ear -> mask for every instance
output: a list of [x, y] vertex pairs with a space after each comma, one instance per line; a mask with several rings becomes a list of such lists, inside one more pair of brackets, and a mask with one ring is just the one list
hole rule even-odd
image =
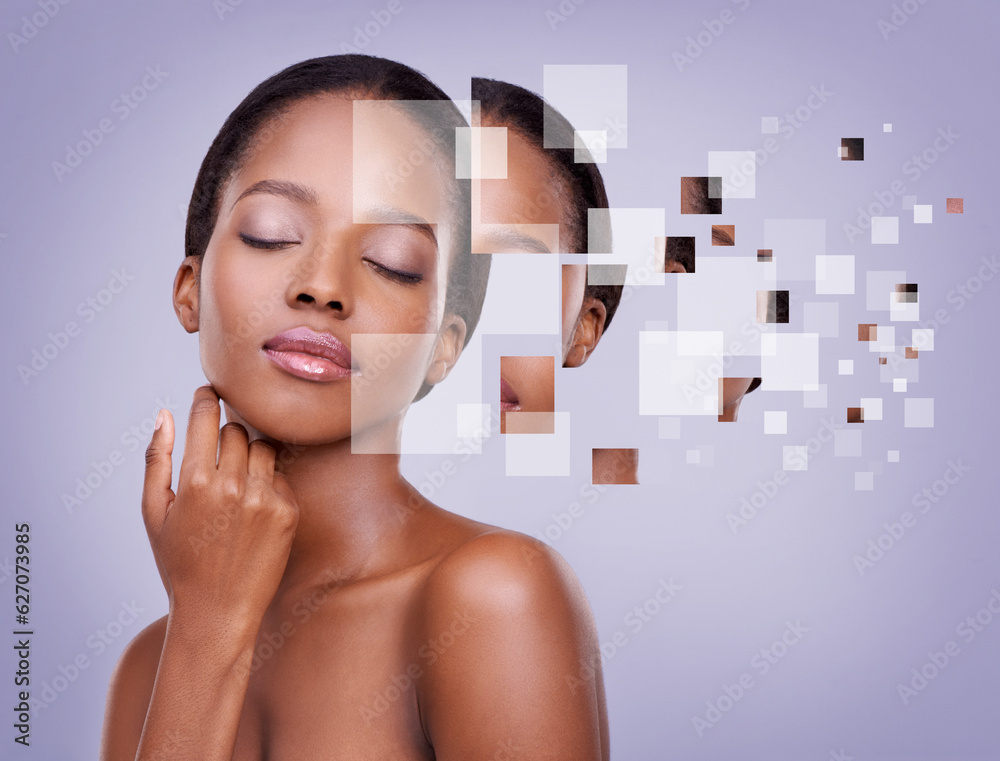
[[424, 383], [435, 385], [441, 382], [446, 378], [457, 361], [464, 347], [467, 325], [461, 316], [453, 314], [446, 314], [436, 341], [428, 371]]
[[585, 293], [579, 316], [577, 320], [569, 350], [563, 363], [563, 367], [578, 367], [583, 365], [598, 343], [602, 336], [607, 314], [606, 307], [600, 299]]
[[687, 271], [683, 264], [673, 259], [667, 259], [665, 262], [665, 273], [687, 273]]
[[174, 308], [180, 322], [188, 333], [197, 332], [199, 327], [199, 289], [200, 270], [204, 254], [185, 257], [176, 274], [173, 289], [173, 300]]

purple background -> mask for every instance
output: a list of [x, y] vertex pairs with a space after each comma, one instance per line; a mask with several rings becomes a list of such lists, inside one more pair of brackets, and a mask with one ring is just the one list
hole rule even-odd
[[[1000, 756], [995, 720], [1000, 691], [1000, 623], [993, 619], [968, 643], [955, 630], [1000, 588], [993, 468], [997, 407], [990, 339], [998, 318], [996, 281], [985, 281], [970, 300], [956, 292], [994, 251], [986, 219], [997, 198], [995, 4], [909, 0], [907, 22], [885, 39], [877, 24], [897, 8], [891, 2], [646, 4], [586, 0], [553, 29], [545, 13], [559, 3], [449, 4], [401, 0], [402, 10], [362, 51], [410, 63], [458, 98], [467, 96], [470, 75], [497, 77], [540, 91], [545, 63], [628, 64], [629, 143], [603, 167], [612, 206], [666, 208], [667, 230], [707, 229], [707, 219], [679, 219], [678, 175], [705, 175], [708, 150], [748, 150], [762, 146], [761, 117], [791, 113], [821, 84], [835, 95], [758, 170], [756, 200], [728, 203], [723, 221], [737, 224], [737, 255], [761, 247], [765, 218], [826, 218], [827, 253], [856, 255], [856, 296], [815, 297], [810, 283], [793, 283], [792, 330], [800, 330], [803, 301], [839, 301], [840, 338], [821, 339], [820, 381], [829, 385], [828, 409], [803, 409], [801, 393], [753, 392], [735, 425], [685, 418], [679, 440], [657, 439], [657, 419], [637, 416], [637, 329], [675, 317], [675, 287], [637, 289], [584, 369], [557, 372], [557, 407], [573, 414], [572, 475], [564, 478], [505, 478], [503, 441], [496, 436], [434, 494], [435, 501], [462, 514], [550, 539], [576, 570], [591, 600], [603, 643], [622, 630], [628, 638], [604, 663], [613, 755], [620, 759], [992, 759]], [[14, 558], [13, 523], [31, 521], [34, 694], [83, 653], [90, 664], [33, 720], [31, 749], [13, 751], [9, 724], [2, 755], [65, 760], [96, 757], [109, 675], [124, 644], [167, 609], [139, 512], [146, 433], [130, 449], [122, 438], [168, 404], [182, 427], [193, 390], [203, 382], [196, 337], [181, 330], [169, 300], [182, 249], [185, 208], [199, 163], [226, 115], [255, 84], [295, 60], [335, 53], [385, 4], [245, 1], [221, 15], [210, 0], [149, 4], [69, 2], [17, 51], [9, 40], [42, 5], [18, 0], [0, 13], [4, 192], [0, 216], [0, 255], [5, 266], [4, 485], [1, 559]], [[887, 320], [865, 309], [865, 270], [903, 270], [920, 288], [922, 322], [945, 310], [933, 352], [921, 353], [919, 382], [900, 394], [880, 382], [873, 356], [855, 338], [857, 323]], [[732, 532], [725, 518], [781, 468], [781, 446], [807, 443], [827, 417], [846, 428], [844, 410], [866, 395], [884, 398], [884, 420], [864, 423], [862, 457], [838, 457], [826, 443], [744, 529]], [[934, 211], [934, 224], [915, 226], [897, 197], [887, 214], [900, 216], [900, 245], [872, 246], [865, 234], [850, 244], [841, 227], [896, 179]], [[591, 505], [579, 495], [589, 480], [590, 446], [639, 446], [644, 474], [658, 473], [666, 484], [611, 487]], [[852, 561], [945, 472], [951, 459], [972, 468], [863, 576]], [[896, 689], [952, 639], [962, 650], [905, 706]], [[23, 384], [16, 370], [72, 319], [82, 328], [36, 377]], [[106, 117], [115, 127], [78, 167], [58, 180], [51, 165]], [[124, 462], [70, 515], [61, 498], [116, 449]], [[682, 72], [672, 58], [728, 7], [736, 19]], [[949, 125], [961, 137], [915, 182], [901, 168]], [[655, 592], [661, 578], [674, 580], [681, 591], [637, 633], [623, 619]], [[692, 724], [747, 671], [754, 685], [700, 737]], [[76, 309], [122, 269], [135, 279], [87, 324]], [[780, 639], [788, 620], [809, 630], [763, 675], [753, 657]], [[113, 101], [143, 80], [148, 66], [167, 74], [123, 120]], [[934, 428], [903, 428], [905, 396], [935, 398]], [[143, 610], [102, 653], [91, 638], [132, 601]], [[404, 472], [418, 485], [451, 457], [405, 457]], [[837, 161], [840, 137], [866, 137], [864, 163]], [[4, 705], [12, 705], [14, 661], [9, 645], [0, 648]], [[763, 410], [788, 410], [787, 435], [763, 435]], [[874, 491], [855, 491], [854, 473], [875, 470]], [[945, 197], [965, 197], [965, 215], [945, 215]], [[3, 622], [13, 607], [13, 580], [3, 578]], [[584, 512], [564, 529], [553, 528], [574, 501]], [[685, 451], [700, 447], [711, 465], [687, 465]], [[855, 375], [838, 376], [837, 359], [855, 359]], [[896, 323], [898, 337], [916, 324]]]

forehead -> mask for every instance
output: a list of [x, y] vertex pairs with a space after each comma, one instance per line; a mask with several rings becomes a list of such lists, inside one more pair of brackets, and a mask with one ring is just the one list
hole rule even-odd
[[329, 212], [347, 210], [353, 223], [386, 222], [386, 210], [400, 209], [431, 224], [448, 223], [449, 188], [433, 143], [424, 129], [419, 126], [396, 104], [390, 101], [353, 100], [346, 96], [323, 94], [296, 101], [260, 129], [226, 194], [232, 203], [242, 189], [262, 179], [289, 180], [313, 190], [319, 201], [319, 208]]
[[505, 179], [484, 179], [479, 181], [479, 224], [476, 230], [477, 237], [486, 237], [489, 232], [498, 232], [491, 226], [502, 226], [525, 233], [544, 242], [551, 251], [568, 251], [570, 210], [565, 207], [572, 195], [563, 180], [557, 175], [544, 152], [515, 130], [507, 128], [507, 174]]

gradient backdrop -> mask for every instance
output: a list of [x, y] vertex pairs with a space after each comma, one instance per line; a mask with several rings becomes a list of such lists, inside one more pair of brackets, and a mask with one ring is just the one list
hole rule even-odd
[[[402, 0], [386, 15], [387, 3], [232, 0], [131, 4], [10, 0], [0, 12], [3, 190], [0, 218], [4, 337], [2, 628], [13, 631], [15, 523], [31, 523], [32, 688], [46, 703], [34, 712], [30, 749], [13, 744], [13, 634], [4, 635], [0, 671], [7, 711], [0, 756], [66, 760], [96, 758], [109, 675], [125, 643], [167, 609], [139, 512], [144, 450], [158, 407], [170, 407], [182, 434], [193, 389], [203, 383], [196, 338], [179, 327], [169, 298], [181, 257], [186, 205], [200, 160], [227, 114], [253, 86], [288, 64], [362, 42], [361, 51], [396, 59], [420, 69], [455, 98], [468, 98], [470, 75], [505, 79], [542, 92], [544, 64], [626, 64], [628, 148], [611, 150], [603, 169], [613, 207], [665, 209], [666, 233], [699, 236], [699, 256], [711, 257], [709, 222], [736, 224], [737, 246], [726, 255], [752, 257], [764, 244], [766, 219], [825, 219], [825, 253], [854, 257], [854, 294], [817, 295], [810, 277], [778, 280], [791, 294], [791, 332], [803, 332], [823, 314], [817, 369], [827, 397], [761, 389], [748, 396], [734, 425], [701, 416], [669, 419], [638, 415], [638, 330], [677, 324], [677, 283], [633, 289], [593, 358], [581, 369], [557, 372], [557, 409], [571, 415], [570, 476], [507, 478], [503, 437], [490, 436], [480, 457], [405, 456], [404, 473], [443, 507], [544, 538], [569, 560], [588, 592], [603, 644], [612, 747], [616, 759], [999, 759], [1000, 637], [995, 466], [997, 267], [989, 226], [997, 198], [997, 6], [984, 1], [639, 3], [602, 0], [473, 4]], [[708, 151], [758, 150], [769, 136], [779, 145], [756, 170], [756, 198], [728, 202], [722, 219], [679, 216], [679, 176], [706, 176]], [[920, 352], [905, 392], [881, 377], [876, 354], [856, 339], [858, 323], [894, 325], [897, 348], [910, 345], [911, 327], [934, 329], [934, 350]], [[869, 310], [869, 272], [898, 272], [919, 286], [919, 322], [890, 322], [888, 312]], [[641, 485], [589, 490], [592, 446], [639, 447]], [[899, 223], [898, 244], [878, 245], [844, 230], [881, 197]], [[484, 401], [496, 399], [497, 356], [520, 346], [515, 339], [487, 336], [481, 361]], [[103, 122], [111, 127], [70, 172], [53, 167]], [[882, 399], [882, 420], [846, 424], [846, 409], [863, 399]], [[809, 118], [789, 133], [762, 134], [762, 120], [804, 109]], [[843, 137], [865, 137], [865, 161], [841, 162], [836, 153]], [[782, 471], [784, 446], [807, 447], [808, 470]], [[787, 432], [765, 434], [765, 412], [784, 411]], [[89, 475], [96, 488], [70, 510], [63, 503]], [[518, 293], [490, 291], [491, 303], [517, 309]], [[932, 224], [914, 224], [913, 200], [932, 207]], [[731, 525], [744, 500], [759, 507], [745, 525]], [[37, 374], [21, 378], [35, 351], [49, 358]], [[651, 603], [662, 581], [674, 588], [668, 604]], [[831, 94], [818, 109], [807, 106], [812, 87]], [[946, 198], [964, 198], [964, 214], [946, 214]], [[375, 19], [378, 34], [367, 41], [355, 31]], [[71, 319], [80, 327], [73, 337], [58, 336]], [[127, 105], [120, 98], [135, 87], [142, 97]], [[853, 375], [841, 374], [840, 360], [854, 360]]]

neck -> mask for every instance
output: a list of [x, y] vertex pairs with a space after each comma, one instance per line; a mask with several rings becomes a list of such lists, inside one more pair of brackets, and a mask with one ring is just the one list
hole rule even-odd
[[[400, 535], [419, 495], [399, 474], [399, 454], [360, 454], [352, 451], [352, 437], [317, 445], [304, 446], [273, 440], [247, 424], [227, 406], [227, 420], [241, 423], [248, 431], [250, 441], [264, 439], [276, 449], [275, 472], [285, 476], [295, 496], [300, 515], [288, 560], [278, 592], [319, 583], [343, 582], [373, 574], [390, 560], [387, 549]], [[381, 439], [397, 442], [401, 421], [392, 421], [396, 428]]]

